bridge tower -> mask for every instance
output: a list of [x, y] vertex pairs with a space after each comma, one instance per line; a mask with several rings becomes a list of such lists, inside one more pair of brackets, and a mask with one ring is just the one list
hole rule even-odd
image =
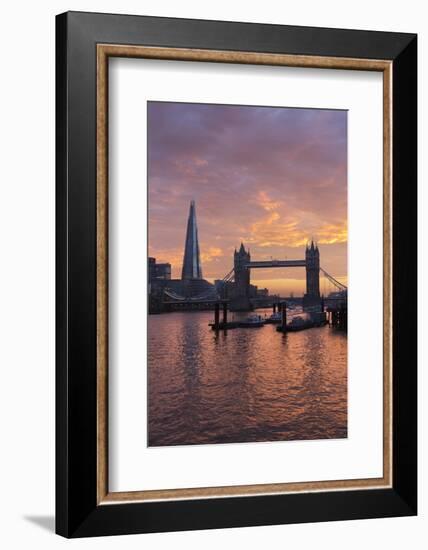
[[312, 239], [311, 245], [306, 247], [305, 255], [306, 269], [306, 293], [304, 296], [303, 304], [307, 306], [319, 304], [320, 300], [320, 284], [319, 280], [320, 264], [320, 258], [318, 246], [314, 244]]
[[251, 259], [250, 252], [245, 249], [245, 248], [242, 242], [238, 252], [235, 248], [234, 257], [234, 275], [235, 279], [234, 290], [234, 296], [231, 305], [231, 309], [238, 310], [249, 310], [251, 306], [249, 298], [250, 276], [250, 270], [247, 266]]

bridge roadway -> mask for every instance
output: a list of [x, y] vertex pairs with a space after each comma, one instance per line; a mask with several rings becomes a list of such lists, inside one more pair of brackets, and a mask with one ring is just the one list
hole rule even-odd
[[245, 267], [250, 269], [257, 268], [263, 268], [286, 267], [306, 267], [306, 260], [302, 260], [279, 260], [257, 261], [252, 261], [245, 264]]

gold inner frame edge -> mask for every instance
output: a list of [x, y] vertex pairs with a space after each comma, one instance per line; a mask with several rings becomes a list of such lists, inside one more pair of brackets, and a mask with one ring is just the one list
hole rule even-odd
[[[383, 488], [392, 486], [392, 258], [392, 61], [382, 60], [279, 54], [233, 51], [137, 46], [114, 44], [97, 44], [97, 168], [96, 185], [97, 207], [96, 219], [97, 227], [97, 361], [97, 505], [131, 502], [231, 497], [303, 492], [313, 492]], [[109, 492], [108, 483], [108, 61], [109, 57], [122, 57], [280, 66], [373, 71], [383, 72], [383, 477], [376, 478], [335, 480], [177, 489], [147, 490], [123, 492]]]

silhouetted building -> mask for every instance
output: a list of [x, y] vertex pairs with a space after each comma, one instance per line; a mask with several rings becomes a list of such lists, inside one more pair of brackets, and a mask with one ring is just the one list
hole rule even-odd
[[241, 246], [237, 252], [235, 248], [234, 257], [234, 263], [235, 283], [238, 296], [243, 296], [248, 295], [248, 287], [250, 283], [250, 274], [249, 270], [247, 266], [251, 259], [250, 252], [245, 250], [243, 243], [241, 241]]
[[185, 243], [185, 247], [182, 270], [182, 280], [202, 279], [202, 270], [201, 268], [197, 226], [196, 217], [195, 202], [192, 200], [190, 204]]
[[269, 296], [269, 290], [267, 288], [263, 288], [261, 289], [257, 289], [257, 296], [261, 297], [265, 297]]
[[151, 312], [157, 312], [162, 311], [163, 307], [166, 302], [174, 302], [178, 303], [191, 302], [195, 305], [198, 301], [203, 302], [215, 300], [219, 298], [216, 287], [202, 278], [202, 270], [201, 266], [196, 217], [195, 203], [192, 199], [190, 206], [186, 233], [184, 254], [181, 279], [171, 279], [171, 266], [169, 263], [161, 264], [156, 264], [155, 258], [149, 258], [149, 291], [151, 302]]
[[171, 280], [171, 263], [157, 263], [156, 258], [150, 257], [148, 259], [148, 271], [149, 283], [152, 283], [154, 279]]
[[312, 239], [311, 245], [306, 247], [305, 255], [306, 267], [306, 293], [303, 298], [303, 303], [304, 307], [319, 304], [320, 300], [319, 280], [320, 264], [320, 258], [318, 246], [314, 244]]
[[307, 290], [306, 294], [311, 296], [318, 297], [320, 296], [319, 285], [320, 258], [319, 253], [318, 246], [314, 245], [314, 243], [312, 240], [310, 247], [307, 245], [305, 254], [306, 266], [306, 286]]
[[251, 294], [255, 294], [254, 287], [251, 290], [250, 279], [250, 272], [248, 265], [251, 260], [250, 252], [246, 250], [242, 242], [238, 252], [235, 248], [234, 257], [234, 272], [235, 282], [233, 292], [233, 298], [231, 308], [237, 310], [248, 310], [252, 308], [249, 299]]

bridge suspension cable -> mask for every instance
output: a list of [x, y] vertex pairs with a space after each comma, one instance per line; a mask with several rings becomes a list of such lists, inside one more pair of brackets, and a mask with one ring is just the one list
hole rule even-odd
[[326, 272], [323, 268], [320, 267], [320, 270], [329, 281], [337, 288], [341, 291], [347, 291], [347, 286], [341, 283], [332, 276]]
[[233, 268], [223, 277], [222, 282], [229, 282], [233, 281], [234, 277], [234, 268]]

